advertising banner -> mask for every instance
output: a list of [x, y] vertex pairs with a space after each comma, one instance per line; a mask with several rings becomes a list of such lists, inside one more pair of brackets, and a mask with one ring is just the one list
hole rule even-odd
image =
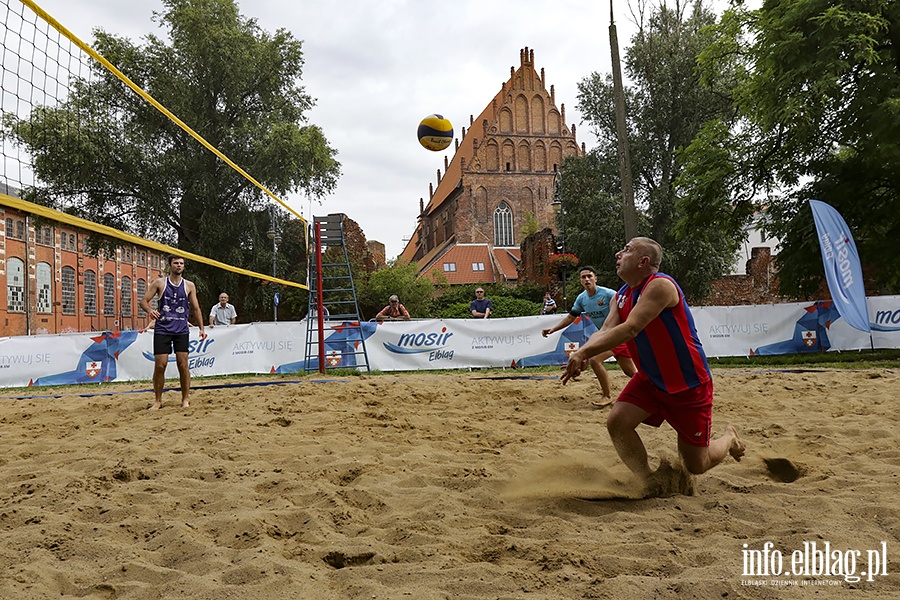
[[[533, 316], [502, 319], [399, 321], [380, 323], [366, 343], [370, 362], [379, 370], [428, 370], [485, 367], [514, 367], [560, 364], [566, 361], [565, 346], [571, 340], [580, 345], [584, 340], [585, 322], [590, 324], [590, 319], [580, 319], [566, 330], [543, 339], [540, 331], [559, 322], [560, 316]], [[597, 330], [590, 325], [591, 331]]]
[[832, 301], [728, 307], [698, 307], [692, 308], [699, 337], [709, 357], [789, 354], [810, 352], [859, 350], [870, 348], [900, 348], [900, 296], [880, 296], [868, 298], [869, 319], [873, 322], [871, 341], [868, 334], [848, 325]]
[[[354, 369], [366, 363], [371, 370], [386, 371], [432, 370], [501, 367], [510, 368], [565, 364], [568, 354], [582, 346], [596, 329], [588, 317], [579, 318], [565, 329], [545, 338], [540, 331], [559, 322], [559, 314], [502, 319], [466, 319], [347, 323], [328, 321], [324, 341], [326, 367]], [[708, 357], [739, 356], [854, 350], [869, 348], [900, 348], [900, 295], [868, 298], [868, 318], [873, 328], [872, 337], [848, 324], [832, 301], [753, 306], [692, 308], [698, 335]], [[151, 380], [154, 366], [153, 331], [118, 331], [0, 338], [0, 387], [42, 386], [119, 381]], [[209, 337], [201, 342], [198, 329], [191, 328], [188, 362], [192, 377], [249, 373], [301, 373], [319, 370], [317, 345], [311, 345], [312, 356], [307, 360], [307, 321], [239, 325], [206, 329]], [[168, 357], [167, 379], [178, 378], [174, 355]]]
[[33, 336], [23, 336], [0, 338], [0, 385], [11, 386], [44, 385], [56, 385], [66, 383], [98, 383], [109, 380], [114, 380], [118, 378], [116, 353], [134, 343], [138, 331], [126, 332], [105, 332]]
[[[207, 338], [200, 342], [198, 328], [191, 328], [188, 361], [191, 374], [196, 377], [244, 373], [274, 373], [279, 364], [295, 361], [305, 355], [306, 321], [295, 322], [259, 323], [222, 327], [206, 328]], [[137, 342], [119, 354], [120, 380], [147, 380], [152, 376], [154, 363], [153, 348], [153, 331], [146, 331], [141, 333]], [[166, 378], [177, 378], [178, 374], [174, 355], [169, 355]]]
[[869, 333], [870, 329], [860, 258], [856, 246], [849, 228], [839, 212], [826, 203], [815, 200], [809, 200], [818, 235], [827, 284], [837, 309], [844, 317], [845, 322], [856, 329]]

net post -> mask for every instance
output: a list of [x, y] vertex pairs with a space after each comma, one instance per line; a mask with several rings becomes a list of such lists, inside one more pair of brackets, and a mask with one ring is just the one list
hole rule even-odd
[[321, 234], [320, 224], [314, 220], [315, 255], [316, 273], [316, 304], [317, 308], [318, 346], [318, 362], [319, 372], [323, 374], [326, 372], [325, 367], [324, 323], [324, 309], [322, 285], [323, 284]]

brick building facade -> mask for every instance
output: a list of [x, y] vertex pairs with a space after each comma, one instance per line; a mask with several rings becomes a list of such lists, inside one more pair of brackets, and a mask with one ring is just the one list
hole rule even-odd
[[148, 318], [138, 304], [150, 282], [161, 276], [167, 260], [163, 254], [140, 246], [123, 244], [116, 249], [114, 257], [103, 252], [93, 255], [86, 251], [86, 243], [89, 233], [72, 226], [35, 217], [28, 212], [0, 205], [0, 284], [5, 293], [0, 294], [0, 336], [68, 333], [72, 332], [137, 329], [147, 326]]
[[584, 154], [584, 148], [576, 143], [575, 126], [565, 125], [565, 105], [557, 108], [554, 87], [547, 89], [544, 71], [535, 71], [534, 51], [527, 48], [520, 51], [520, 67], [510, 69], [510, 78], [476, 119], [471, 117], [468, 128], [462, 128], [462, 141], [455, 140], [455, 153], [452, 160], [444, 159], [444, 176], [438, 169], [436, 189], [432, 183], [427, 204], [421, 198], [419, 221], [415, 231], [400, 257], [404, 261], [417, 263], [421, 274], [441, 273], [452, 284], [516, 281], [522, 226], [531, 215], [540, 228], [556, 228], [553, 203], [556, 172], [565, 157]]

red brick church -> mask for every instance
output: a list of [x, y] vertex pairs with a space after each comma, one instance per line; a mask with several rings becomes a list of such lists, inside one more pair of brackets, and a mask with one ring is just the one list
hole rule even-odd
[[565, 156], [583, 156], [585, 149], [576, 142], [575, 126], [567, 127], [564, 103], [557, 108], [554, 86], [547, 87], [543, 67], [539, 73], [535, 70], [534, 51], [527, 48], [520, 51], [520, 68], [511, 67], [509, 79], [478, 116], [470, 119], [468, 130], [463, 126], [461, 141], [455, 139], [453, 160], [444, 159], [444, 175], [438, 170], [436, 188], [430, 183], [428, 203], [421, 199], [417, 228], [400, 256], [402, 261], [418, 263], [420, 275], [442, 274], [450, 284], [516, 282], [523, 225], [531, 219], [535, 219], [538, 229], [556, 228], [553, 202], [556, 173]]

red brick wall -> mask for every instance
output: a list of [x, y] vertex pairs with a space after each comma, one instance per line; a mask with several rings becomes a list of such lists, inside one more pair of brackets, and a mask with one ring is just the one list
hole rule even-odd
[[[0, 239], [0, 249], [3, 257], [0, 273], [0, 335], [51, 334], [84, 331], [139, 329], [146, 326], [148, 318], [139, 314], [137, 287], [138, 279], [143, 279], [147, 285], [161, 275], [161, 266], [165, 266], [165, 258], [143, 247], [123, 244], [112, 257], [99, 258], [84, 253], [84, 243], [89, 233], [70, 226], [44, 220], [37, 221], [31, 216], [12, 208], [2, 207], [0, 211], [0, 226], [4, 234]], [[25, 312], [10, 311], [7, 300], [8, 259], [16, 257], [25, 263]], [[47, 263], [51, 269], [50, 288], [51, 313], [38, 313], [37, 268], [38, 263]], [[75, 315], [62, 314], [63, 283], [62, 274], [64, 266], [75, 269]], [[96, 274], [96, 314], [86, 314], [84, 275], [88, 269]], [[104, 305], [104, 276], [108, 273], [114, 275], [114, 310], [106, 311]], [[7, 219], [27, 222], [24, 240], [11, 236], [5, 227]], [[131, 316], [126, 316], [122, 306], [122, 290], [123, 277], [130, 278]], [[69, 236], [75, 236], [77, 241], [72, 251]], [[46, 228], [50, 228], [50, 244], [44, 234]]]
[[751, 250], [751, 258], [747, 262], [746, 275], [729, 275], [714, 281], [712, 294], [701, 304], [711, 306], [729, 306], [769, 304], [831, 299], [824, 277], [818, 292], [811, 297], [786, 297], [778, 294], [778, 277], [775, 265], [775, 258], [768, 247], [756, 247]]
[[[454, 239], [458, 243], [484, 243], [495, 246], [494, 213], [503, 201], [508, 205], [512, 215], [513, 246], [518, 246], [522, 241], [521, 231], [530, 212], [540, 227], [555, 229], [555, 211], [553, 205], [554, 177], [564, 157], [582, 155], [585, 149], [577, 144], [575, 127], [566, 125], [565, 107], [557, 104], [553, 86], [545, 87], [543, 70], [539, 75], [534, 66], [534, 52], [526, 48], [520, 52], [520, 66], [503, 86], [501, 92], [481, 113], [488, 116], [475, 126], [482, 134], [472, 140], [472, 156], [455, 155], [449, 172], [460, 173], [458, 186], [438, 200], [439, 204], [433, 207], [435, 187], [430, 187], [428, 214], [422, 214], [417, 229], [419, 244], [410, 257], [417, 261], [447, 240]], [[442, 185], [438, 171], [438, 187]]]
[[713, 290], [709, 297], [703, 301], [703, 305], [718, 306], [727, 306], [774, 303], [784, 301], [777, 294], [777, 278], [774, 268], [774, 264], [770, 249], [766, 247], [752, 248], [751, 257], [747, 262], [747, 274], [741, 275], [729, 275], [713, 281]]
[[518, 266], [518, 282], [531, 284], [539, 286], [543, 289], [550, 289], [556, 297], [560, 283], [556, 277], [551, 277], [549, 270], [549, 256], [556, 252], [556, 238], [550, 228], [546, 228], [525, 238], [520, 247], [522, 259]]

